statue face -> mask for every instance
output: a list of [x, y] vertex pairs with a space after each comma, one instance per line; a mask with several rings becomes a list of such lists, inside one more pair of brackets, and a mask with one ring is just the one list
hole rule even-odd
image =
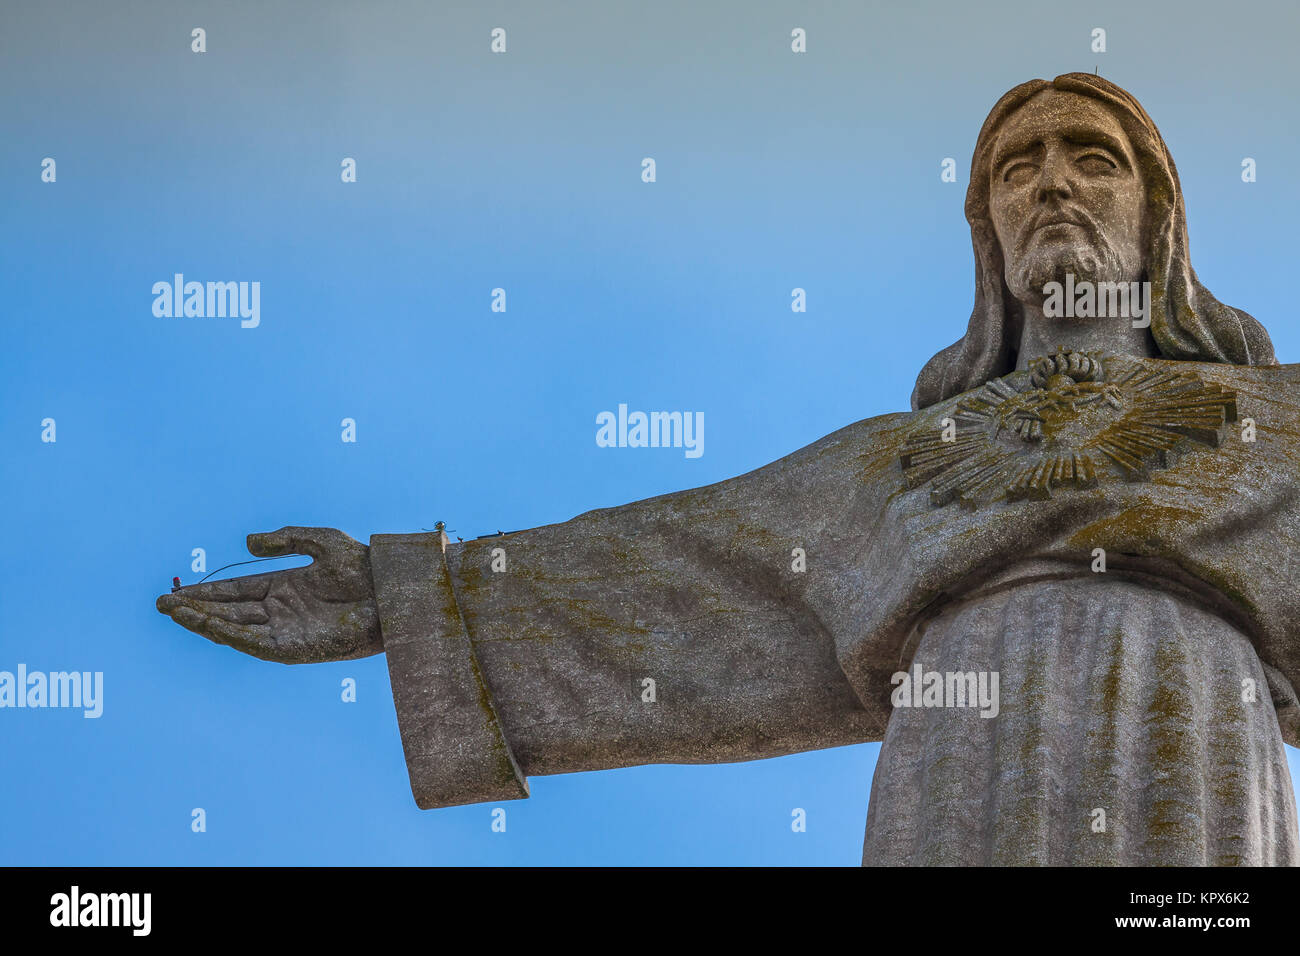
[[1072, 273], [1076, 282], [1138, 282], [1144, 270], [1145, 189], [1133, 150], [1118, 120], [1098, 101], [1076, 94], [1047, 89], [1026, 102], [1006, 120], [993, 146], [990, 191], [990, 216], [1004, 257], [1007, 286], [1019, 301], [1041, 306], [1045, 298], [1043, 287], [1047, 282], [1065, 282], [1066, 273]]

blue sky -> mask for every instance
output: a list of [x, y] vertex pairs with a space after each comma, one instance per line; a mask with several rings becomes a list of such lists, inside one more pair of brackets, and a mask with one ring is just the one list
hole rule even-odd
[[[356, 537], [429, 528], [440, 518], [464, 537], [561, 521], [587, 510], [724, 479], [759, 466], [860, 418], [904, 409], [921, 364], [965, 330], [974, 270], [962, 207], [970, 152], [987, 109], [1015, 83], [1094, 67], [1135, 94], [1162, 129], [1183, 178], [1194, 267], [1208, 288], [1264, 322], [1284, 363], [1300, 360], [1291, 288], [1300, 188], [1294, 5], [1076, 4], [716, 4], [131, 3], [8, 3], [0, 14], [0, 278], [6, 339], [0, 395], [7, 549], [0, 557], [0, 667], [104, 672], [104, 716], [90, 721], [71, 711], [0, 710], [0, 864], [621, 863], [857, 864], [877, 745], [716, 767], [651, 767], [531, 779], [533, 799], [509, 804], [507, 833], [492, 833], [488, 805], [419, 812], [411, 800], [384, 659], [287, 668], [212, 645], [158, 615], [152, 602], [204, 547], [210, 568], [245, 558], [244, 535], [289, 524], [337, 526]], [[703, 410], [706, 454], [596, 447], [595, 415], [617, 407]], [[262, 323], [154, 317], [152, 285], [179, 272], [192, 279], [260, 281]], [[489, 53], [489, 32], [507, 28], [508, 54]], [[788, 50], [794, 26], [808, 30], [808, 54]], [[357, 159], [358, 182], [340, 183], [341, 158]], [[958, 184], [939, 181], [943, 158], [957, 158]], [[642, 157], [656, 158], [658, 182], [640, 182]], [[789, 311], [793, 287], [807, 289], [808, 312]], [[791, 808], [807, 810], [807, 833], [790, 832]], [[358, 702], [339, 701], [344, 677], [358, 680]], [[342, 418], [357, 420], [358, 442], [339, 441]], [[57, 183], [40, 182], [42, 158], [57, 160]], [[207, 30], [207, 53], [190, 52], [193, 27]], [[1255, 157], [1259, 181], [1241, 183], [1240, 163]], [[1090, 52], [1095, 26], [1107, 29], [1108, 52]], [[192, 808], [206, 809], [207, 833], [191, 833]], [[39, 441], [44, 418], [57, 420], [57, 443]], [[507, 313], [490, 311], [495, 287], [507, 289]]]

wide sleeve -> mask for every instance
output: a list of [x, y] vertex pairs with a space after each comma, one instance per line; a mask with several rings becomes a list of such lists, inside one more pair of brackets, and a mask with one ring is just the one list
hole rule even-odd
[[423, 808], [527, 796], [526, 776], [646, 764], [740, 761], [880, 739], [886, 715], [861, 703], [838, 664], [835, 626], [843, 626], [842, 570], [861, 546], [861, 516], [881, 510], [881, 491], [896, 482], [874, 480], [896, 468], [897, 415], [862, 421], [757, 471], [714, 485], [584, 514], [564, 523], [449, 545], [438, 534], [376, 535], [371, 539], [371, 563], [398, 719], [416, 801]]

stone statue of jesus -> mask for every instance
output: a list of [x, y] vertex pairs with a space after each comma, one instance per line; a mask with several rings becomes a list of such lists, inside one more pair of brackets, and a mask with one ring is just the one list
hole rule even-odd
[[[255, 556], [310, 554], [312, 566], [180, 588], [157, 599], [159, 609], [192, 631], [260, 658], [288, 663], [344, 660], [385, 652], [413, 793], [420, 808], [527, 797], [527, 776], [646, 764], [738, 761], [868, 741], [882, 741], [867, 816], [864, 864], [1296, 864], [1296, 807], [1283, 744], [1300, 730], [1300, 593], [1289, 557], [1300, 541], [1300, 365], [1277, 365], [1266, 330], [1246, 312], [1221, 304], [1198, 280], [1189, 260], [1183, 197], [1174, 163], [1155, 125], [1131, 94], [1092, 74], [1023, 83], [1003, 96], [984, 123], [975, 148], [966, 203], [976, 262], [975, 304], [965, 335], [924, 366], [907, 411], [859, 421], [756, 471], [713, 485], [587, 513], [560, 524], [457, 544], [438, 533], [372, 535], [368, 547], [333, 529], [291, 527], [247, 539]], [[1116, 289], [1150, 289], [1137, 317], [1112, 315]], [[1096, 289], [1062, 314], [1059, 289]]]

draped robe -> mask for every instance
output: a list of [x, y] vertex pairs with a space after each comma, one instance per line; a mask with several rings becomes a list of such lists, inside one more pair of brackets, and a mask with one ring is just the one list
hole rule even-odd
[[[1296, 744], [1300, 713], [1293, 687], [1300, 674], [1300, 590], [1291, 558], [1300, 541], [1300, 365], [1254, 367], [1124, 358], [1147, 377], [1184, 372], [1232, 397], [1232, 410], [1215, 440], [1184, 436], [1139, 474], [1110, 475], [983, 502], [947, 500], [935, 490], [946, 476], [909, 483], [905, 463], [919, 436], [937, 435], [978, 398], [972, 391], [916, 412], [889, 414], [855, 423], [762, 468], [717, 484], [586, 513], [563, 523], [460, 544], [434, 534], [372, 536], [371, 563], [399, 725], [416, 803], [425, 808], [527, 796], [527, 776], [646, 764], [738, 761], [868, 741], [882, 741], [868, 812], [864, 864], [1294, 864], [1297, 858], [1296, 808], [1282, 741]], [[997, 716], [971, 708], [894, 707], [895, 677], [916, 665], [938, 672], [996, 672], [1000, 678]], [[1025, 371], [991, 383], [1007, 394], [1029, 388]]]

